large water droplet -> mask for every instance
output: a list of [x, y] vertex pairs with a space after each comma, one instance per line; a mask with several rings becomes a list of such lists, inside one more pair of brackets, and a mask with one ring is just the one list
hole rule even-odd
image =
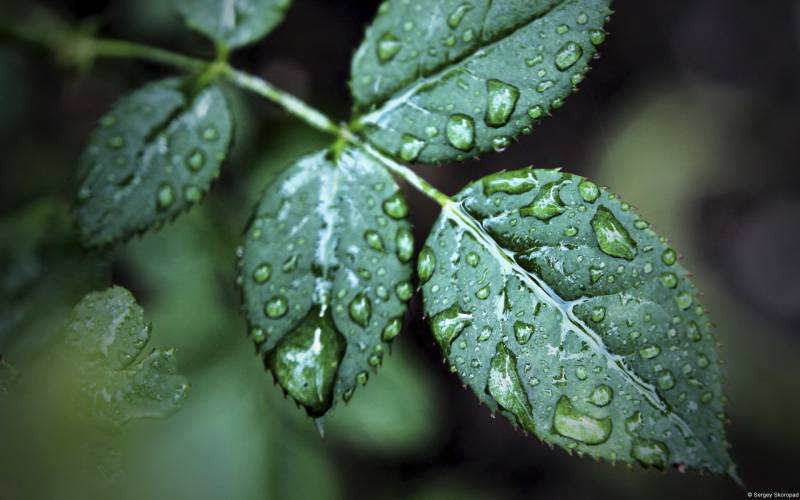
[[286, 299], [282, 296], [275, 296], [268, 301], [265, 305], [265, 312], [266, 316], [270, 318], [275, 319], [282, 317], [287, 313], [288, 309], [288, 303]]
[[596, 184], [588, 180], [583, 180], [578, 184], [579, 192], [583, 200], [589, 203], [592, 203], [596, 201], [600, 195], [600, 191]]
[[364, 238], [368, 245], [375, 250], [380, 251], [384, 251], [384, 243], [382, 238], [380, 234], [374, 230], [370, 229], [365, 231]]
[[578, 61], [582, 55], [582, 49], [580, 45], [574, 42], [568, 42], [560, 48], [555, 57], [555, 62], [556, 66], [560, 71], [564, 71], [568, 69]]
[[395, 219], [402, 219], [408, 216], [408, 206], [402, 194], [398, 191], [392, 195], [383, 202], [383, 209], [386, 214]]
[[399, 299], [404, 302], [410, 300], [413, 294], [413, 287], [411, 283], [407, 281], [403, 281], [405, 282], [398, 283], [395, 288], [395, 291]]
[[669, 451], [666, 445], [659, 441], [638, 438], [634, 440], [631, 452], [632, 457], [641, 463], [646, 466], [652, 466], [658, 468], [662, 468], [668, 463], [669, 457]]
[[662, 253], [662, 262], [666, 265], [670, 266], [675, 264], [677, 260], [677, 253], [673, 249], [669, 248]]
[[468, 3], [462, 3], [448, 16], [447, 20], [448, 26], [452, 29], [456, 29], [461, 22], [465, 14], [469, 11], [473, 9], [472, 5]]
[[297, 328], [283, 338], [268, 358], [268, 365], [276, 380], [286, 392], [290, 394], [296, 401], [304, 406], [309, 415], [319, 416], [329, 409], [332, 403], [332, 396], [338, 368], [345, 351], [345, 339], [336, 329], [328, 313], [322, 315], [319, 307], [315, 305]]
[[381, 339], [385, 342], [390, 342], [399, 335], [402, 328], [402, 317], [396, 317], [389, 320], [389, 321], [382, 331]]
[[661, 351], [660, 347], [653, 345], [645, 347], [640, 350], [640, 356], [644, 359], [648, 360], [654, 358], [659, 355]]
[[487, 80], [487, 91], [488, 95], [487, 106], [484, 120], [487, 125], [491, 127], [501, 127], [507, 123], [514, 110], [520, 95], [519, 91], [516, 87], [495, 79]]
[[602, 205], [598, 208], [591, 222], [599, 246], [602, 251], [608, 255], [629, 260], [633, 260], [637, 254], [636, 244], [620, 221], [614, 216], [612, 212]]
[[414, 239], [412, 234], [408, 229], [402, 228], [396, 232], [395, 244], [397, 255], [399, 260], [404, 263], [409, 262], [413, 255], [414, 245]]
[[678, 282], [677, 276], [673, 273], [663, 273], [659, 279], [663, 286], [670, 288], [674, 288], [677, 286]]
[[350, 303], [348, 308], [350, 317], [354, 322], [363, 328], [367, 328], [372, 314], [372, 305], [370, 300], [364, 292], [359, 292]]
[[426, 144], [424, 141], [410, 134], [404, 134], [401, 139], [401, 145], [399, 155], [402, 160], [407, 162], [411, 162], [415, 161]]
[[659, 388], [663, 390], [668, 390], [673, 388], [676, 384], [673, 374], [668, 370], [663, 370], [657, 374], [657, 383]]
[[589, 398], [592, 404], [601, 407], [608, 405], [612, 401], [613, 397], [613, 389], [607, 385], [602, 384], [595, 387]]
[[515, 337], [519, 343], [523, 345], [527, 343], [533, 335], [535, 328], [533, 325], [519, 321], [514, 322], [514, 329]]
[[252, 275], [254, 280], [257, 284], [261, 284], [266, 282], [270, 279], [271, 275], [271, 266], [267, 263], [262, 263], [254, 270]]
[[376, 51], [378, 58], [381, 64], [391, 61], [401, 49], [402, 45], [400, 41], [394, 34], [387, 32], [382, 35], [377, 44]]
[[444, 353], [449, 353], [451, 344], [466, 327], [470, 324], [471, 316], [461, 311], [458, 305], [454, 305], [449, 308], [442, 311], [434, 316], [431, 320], [432, 329], [435, 339]]
[[488, 197], [498, 192], [510, 194], [521, 194], [531, 190], [538, 184], [533, 172], [529, 169], [520, 169], [512, 171], [496, 173], [484, 178], [482, 182], [484, 195]]
[[520, 213], [523, 217], [533, 216], [541, 220], [548, 220], [563, 213], [567, 209], [560, 198], [559, 194], [562, 184], [558, 182], [552, 182], [543, 186], [530, 205], [519, 209]]
[[604, 42], [606, 35], [604, 31], [595, 29], [589, 31], [590, 39], [591, 43], [596, 46], [601, 44]]
[[186, 156], [185, 161], [186, 165], [192, 172], [196, 172], [202, 169], [205, 164], [206, 160], [206, 156], [204, 152], [200, 149], [195, 149], [193, 150]]
[[612, 422], [610, 417], [599, 419], [594, 418], [586, 414], [580, 412], [573, 408], [572, 404], [567, 396], [561, 396], [557, 404], [554, 416], [553, 426], [554, 430], [563, 436], [591, 445], [600, 444], [606, 441], [611, 434], [612, 428]]
[[451, 145], [456, 148], [463, 151], [469, 151], [473, 146], [475, 138], [474, 122], [472, 118], [466, 115], [460, 114], [455, 114], [450, 117], [446, 126], [446, 135]]
[[477, 267], [477, 266], [480, 262], [480, 257], [477, 253], [470, 251], [467, 255], [465, 259], [468, 265], [472, 267]]
[[163, 183], [159, 186], [156, 197], [156, 201], [157, 209], [161, 211], [168, 209], [173, 203], [175, 199], [175, 195], [173, 187], [168, 183]]
[[691, 307], [692, 303], [693, 303], [693, 299], [692, 295], [686, 292], [679, 292], [675, 297], [675, 303], [681, 310], [685, 310]]
[[503, 342], [499, 342], [494, 356], [491, 360], [486, 392], [493, 397], [500, 407], [514, 415], [519, 426], [530, 433], [535, 432], [535, 426], [532, 416], [532, 411], [529, 401], [521, 383], [517, 369], [516, 358]]
[[433, 251], [426, 245], [419, 253], [417, 265], [417, 271], [421, 285], [424, 284], [430, 279], [434, 272], [436, 260]]

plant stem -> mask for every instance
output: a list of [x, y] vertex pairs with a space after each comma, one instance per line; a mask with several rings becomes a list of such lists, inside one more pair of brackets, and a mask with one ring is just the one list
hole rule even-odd
[[0, 31], [25, 42], [41, 46], [60, 55], [64, 61], [83, 67], [98, 57], [115, 58], [134, 58], [175, 67], [188, 72], [216, 75], [243, 89], [254, 93], [271, 101], [317, 130], [332, 134], [363, 150], [400, 178], [445, 208], [452, 203], [451, 199], [405, 165], [397, 162], [357, 136], [344, 125], [339, 126], [325, 115], [296, 97], [274, 86], [262, 78], [234, 68], [226, 62], [227, 51], [218, 52], [217, 60], [212, 61], [192, 57], [159, 48], [133, 42], [112, 39], [96, 38], [80, 34], [60, 33], [65, 36], [48, 37], [39, 35], [36, 29], [16, 29], [12, 26], [2, 25]]
[[318, 130], [340, 136], [343, 130], [325, 115], [294, 96], [277, 88], [268, 82], [258, 77], [234, 68], [230, 66], [226, 66], [221, 75], [235, 85], [243, 89], [248, 90], [273, 102]]

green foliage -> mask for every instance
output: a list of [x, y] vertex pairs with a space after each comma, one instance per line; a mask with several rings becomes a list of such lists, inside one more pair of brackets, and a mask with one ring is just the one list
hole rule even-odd
[[722, 381], [711, 326], [684, 269], [677, 262], [677, 254], [625, 202], [586, 179], [554, 170], [525, 169], [495, 174], [468, 185], [442, 213], [426, 243], [427, 264], [420, 270], [425, 304], [434, 335], [453, 370], [489, 408], [500, 411], [520, 428], [551, 444], [612, 461], [635, 462], [660, 468], [672, 464], [719, 473], [734, 472], [725, 443]]
[[225, 159], [232, 136], [233, 123], [224, 96], [215, 84], [195, 92], [191, 80], [168, 79], [149, 84], [119, 101], [100, 121], [80, 162], [78, 202], [77, 215], [83, 241], [90, 246], [107, 245], [161, 225], [203, 198], [213, 180], [218, 176], [221, 163]]
[[291, 0], [174, 0], [176, 8], [186, 22], [188, 26], [207, 36], [217, 44], [226, 48], [237, 48], [260, 40], [282, 21], [285, 12], [291, 4]]
[[187, 394], [188, 385], [184, 376], [178, 374], [173, 349], [162, 351], [157, 349], [145, 354], [145, 349], [150, 339], [150, 325], [145, 322], [143, 311], [129, 291], [121, 287], [113, 287], [107, 290], [88, 294], [75, 307], [66, 330], [65, 340], [70, 361], [78, 368], [78, 381], [83, 405], [90, 410], [91, 416], [105, 423], [122, 424], [134, 419], [165, 417], [179, 409]]
[[366, 383], [370, 372], [380, 366], [391, 342], [400, 332], [406, 305], [413, 291], [410, 279], [414, 242], [406, 219], [409, 208], [391, 176], [371, 158], [358, 150], [346, 148], [334, 158], [333, 152], [323, 151], [303, 158], [286, 170], [266, 191], [247, 230], [239, 264], [244, 303], [252, 337], [276, 381], [312, 416], [320, 417], [339, 399], [350, 400], [357, 385]]
[[605, 38], [604, 20], [610, 13], [608, 0], [539, 0], [535, 1], [443, 0], [432, 2], [389, 0], [380, 7], [378, 15], [353, 59], [351, 85], [357, 111], [364, 114], [357, 118], [356, 125], [374, 145], [402, 160], [435, 163], [471, 158], [481, 153], [505, 150], [521, 133], [530, 133], [532, 125], [558, 108], [583, 78], [596, 48]]

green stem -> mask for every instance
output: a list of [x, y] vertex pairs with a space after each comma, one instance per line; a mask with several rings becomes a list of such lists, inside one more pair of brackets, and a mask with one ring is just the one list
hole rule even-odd
[[155, 47], [127, 41], [89, 37], [84, 35], [61, 32], [59, 36], [43, 36], [35, 29], [17, 29], [9, 25], [0, 25], [0, 33], [5, 33], [19, 40], [41, 46], [60, 55], [67, 62], [82, 66], [98, 57], [113, 58], [134, 58], [166, 65], [213, 78], [218, 76], [245, 90], [250, 91], [271, 101], [317, 130], [329, 133], [363, 150], [396, 175], [445, 208], [452, 203], [450, 198], [438, 190], [408, 167], [394, 160], [364, 141], [344, 126], [339, 126], [322, 113], [296, 97], [274, 86], [263, 79], [232, 67], [227, 62], [227, 50], [217, 50], [217, 60], [211, 61], [192, 57]]

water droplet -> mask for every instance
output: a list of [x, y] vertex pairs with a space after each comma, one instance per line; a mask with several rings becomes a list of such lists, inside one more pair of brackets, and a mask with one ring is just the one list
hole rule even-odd
[[417, 271], [421, 284], [425, 284], [433, 274], [435, 269], [435, 256], [432, 250], [426, 245], [420, 252], [417, 264]]
[[713, 398], [713, 393], [707, 391], [702, 394], [702, 395], [700, 399], [702, 403], [707, 404], [711, 402]]
[[335, 328], [329, 313], [322, 315], [319, 307], [315, 306], [297, 328], [282, 339], [268, 358], [268, 365], [276, 380], [286, 392], [290, 394], [296, 401], [304, 406], [309, 415], [320, 416], [331, 407], [333, 390], [339, 364], [344, 354], [346, 341]]
[[116, 124], [117, 122], [117, 118], [113, 115], [108, 114], [102, 117], [99, 123], [100, 123], [101, 127], [105, 128], [109, 128]]
[[185, 161], [186, 165], [191, 171], [196, 172], [202, 169], [205, 164], [206, 160], [206, 156], [204, 152], [200, 149], [194, 149], [186, 156]]
[[668, 463], [669, 457], [669, 451], [666, 445], [659, 441], [637, 438], [633, 444], [631, 453], [632, 457], [638, 461], [643, 465], [648, 466], [652, 466], [658, 468], [662, 468]]
[[363, 385], [362, 386], [366, 384], [368, 380], [368, 373], [365, 371], [361, 371], [363, 372], [359, 372], [356, 376], [356, 381], [359, 385]]
[[468, 151], [473, 147], [475, 138], [474, 123], [471, 117], [461, 114], [455, 114], [450, 117], [446, 126], [446, 135], [451, 145], [456, 148], [463, 151]]
[[586, 367], [582, 365], [579, 365], [575, 370], [576, 377], [580, 380], [586, 380], [586, 379], [588, 375]]
[[392, 195], [383, 202], [383, 210], [386, 214], [395, 219], [402, 219], [408, 216], [408, 206], [401, 192], [398, 191]]
[[507, 123], [514, 110], [520, 95], [518, 88], [496, 79], [487, 80], [487, 89], [488, 97], [486, 111], [484, 118], [485, 123], [491, 127], [501, 127]]
[[510, 194], [521, 194], [529, 191], [537, 186], [537, 181], [532, 171], [528, 169], [521, 169], [507, 172], [500, 172], [486, 177], [482, 180], [484, 196], [490, 196], [499, 192]]
[[376, 50], [378, 58], [381, 64], [387, 63], [393, 59], [401, 49], [402, 45], [399, 39], [394, 34], [387, 32], [382, 35], [377, 44]]
[[593, 45], [597, 46], [603, 43], [605, 39], [606, 35], [604, 31], [596, 29], [589, 30], [590, 40]]
[[442, 311], [434, 316], [431, 321], [432, 329], [435, 339], [444, 353], [449, 353], [451, 344], [470, 323], [471, 317], [461, 311], [457, 305], [454, 305], [449, 308]]
[[489, 297], [490, 293], [490, 287], [487, 285], [478, 290], [475, 294], [476, 297], [480, 300], [485, 300]]
[[414, 249], [414, 239], [412, 234], [407, 228], [400, 228], [396, 234], [395, 243], [397, 255], [399, 260], [404, 263], [408, 262], [412, 258]]
[[596, 267], [591, 267], [589, 268], [590, 276], [590, 280], [591, 284], [594, 284], [598, 282], [602, 277], [604, 273], [603, 269]]
[[189, 185], [184, 188], [184, 198], [190, 203], [195, 203], [199, 202], [202, 198], [202, 191], [198, 187], [193, 185]]
[[259, 328], [253, 328], [250, 333], [251, 338], [254, 342], [258, 344], [263, 343], [266, 339], [266, 335], [263, 329]]
[[504, 136], [500, 136], [492, 138], [492, 147], [493, 151], [500, 153], [506, 150], [511, 144], [511, 138]]
[[564, 229], [563, 234], [567, 237], [573, 237], [577, 235], [579, 231], [577, 227], [575, 226], [568, 226], [568, 227]]
[[463, 32], [461, 39], [466, 43], [470, 43], [473, 39], [475, 35], [475, 31], [471, 28], [469, 28]]
[[709, 366], [710, 362], [708, 358], [704, 355], [699, 355], [697, 358], [697, 363], [700, 368], [705, 368]]
[[536, 89], [539, 93], [543, 93], [555, 85], [555, 83], [551, 80], [544, 80], [537, 85]]
[[379, 367], [382, 361], [382, 356], [378, 354], [372, 354], [368, 359], [368, 364], [373, 367]]
[[677, 254], [673, 249], [669, 248], [662, 253], [662, 262], [669, 266], [674, 265], [677, 260]]
[[407, 281], [396, 284], [395, 291], [399, 299], [404, 302], [410, 300], [413, 294], [413, 287], [411, 283]]
[[481, 331], [477, 339], [479, 342], [483, 342], [489, 339], [493, 332], [490, 326], [484, 326]]
[[592, 321], [596, 322], [600, 322], [604, 320], [606, 311], [605, 307], [599, 306], [592, 309], [591, 316]]
[[579, 183], [579, 192], [583, 200], [589, 203], [593, 203], [598, 199], [600, 195], [600, 191], [596, 184], [588, 180], [584, 180]]
[[286, 259], [282, 265], [282, 271], [285, 273], [290, 273], [297, 269], [298, 257], [295, 255]]
[[635, 411], [631, 416], [626, 419], [625, 424], [625, 428], [628, 433], [635, 435], [643, 424], [643, 419], [640, 411]]
[[613, 390], [609, 385], [602, 384], [595, 387], [590, 396], [590, 402], [596, 406], [603, 407], [607, 405], [612, 401], [613, 397]]
[[556, 33], [562, 35], [566, 33], [570, 30], [569, 26], [565, 24], [560, 24], [555, 28]]
[[675, 300], [676, 304], [681, 310], [685, 310], [690, 308], [693, 302], [693, 298], [692, 295], [686, 292], [680, 292], [675, 296]]
[[472, 5], [468, 3], [462, 3], [449, 15], [447, 21], [448, 25], [451, 29], [455, 29], [458, 27], [466, 13], [473, 9]]
[[540, 119], [544, 114], [544, 108], [540, 105], [536, 105], [528, 109], [528, 115], [531, 119], [536, 120]]
[[523, 345], [527, 343], [533, 335], [535, 328], [533, 325], [519, 321], [514, 322], [514, 329], [515, 337], [519, 344]]
[[162, 183], [159, 187], [157, 193], [156, 199], [157, 205], [157, 210], [165, 210], [169, 208], [173, 203], [175, 198], [174, 191], [172, 187], [169, 183]]
[[663, 273], [659, 279], [663, 286], [670, 288], [676, 288], [678, 281], [677, 276], [673, 273]]
[[600, 444], [604, 442], [609, 438], [612, 428], [612, 422], [610, 417], [597, 419], [574, 409], [568, 397], [562, 395], [557, 404], [554, 416], [553, 427], [555, 431], [563, 436], [591, 445]]
[[587, 14], [582, 12], [578, 15], [576, 20], [577, 24], [582, 25], [586, 24], [588, 22], [588, 18]]
[[465, 261], [466, 259], [467, 264], [471, 266], [472, 267], [476, 267], [480, 262], [480, 257], [477, 253], [470, 251], [467, 255]]
[[599, 246], [602, 251], [608, 255], [629, 260], [633, 260], [637, 254], [636, 244], [620, 221], [614, 216], [612, 212], [602, 205], [598, 208], [591, 222]]
[[381, 339], [385, 342], [390, 342], [400, 334], [402, 327], [402, 317], [396, 317], [389, 320], [387, 324], [382, 331]]
[[212, 126], [207, 126], [202, 132], [202, 138], [207, 142], [212, 142], [216, 141], [219, 137], [219, 133], [217, 129]]
[[107, 146], [112, 149], [122, 149], [125, 145], [125, 140], [123, 136], [119, 135], [114, 135], [107, 140]]
[[409, 162], [415, 161], [426, 144], [424, 141], [410, 134], [404, 134], [401, 139], [401, 145], [399, 153], [399, 157], [404, 161]]
[[668, 390], [674, 387], [676, 383], [673, 374], [668, 370], [664, 370], [657, 374], [657, 383], [659, 388], [663, 390]]
[[660, 347], [653, 345], [644, 348], [640, 350], [640, 354], [642, 358], [648, 360], [654, 358], [659, 355], [661, 351]]
[[384, 244], [383, 240], [381, 236], [377, 231], [369, 229], [364, 232], [364, 238], [368, 245], [373, 249], [377, 251], [384, 251]]
[[486, 388], [486, 392], [493, 397], [500, 407], [514, 415], [519, 426], [525, 430], [532, 433], [536, 430], [532, 415], [532, 411], [529, 401], [521, 383], [517, 369], [516, 358], [513, 353], [509, 351], [504, 343], [500, 342], [497, 346], [496, 352], [490, 363], [490, 369]]
[[524, 217], [533, 216], [541, 220], [548, 220], [563, 213], [566, 209], [559, 195], [562, 184], [557, 182], [552, 182], [543, 186], [530, 205], [519, 209], [520, 215]]
[[354, 322], [363, 328], [367, 328], [372, 314], [372, 305], [370, 300], [364, 292], [359, 292], [350, 303], [348, 308], [350, 317]]
[[275, 319], [282, 317], [287, 313], [288, 309], [288, 303], [286, 299], [282, 296], [275, 296], [268, 301], [265, 306], [265, 312], [266, 316], [270, 318]]
[[556, 54], [555, 59], [555, 66], [561, 71], [565, 71], [574, 65], [582, 56], [582, 49], [580, 45], [571, 41], [563, 45]]
[[254, 270], [252, 276], [254, 281], [258, 284], [262, 284], [266, 282], [270, 279], [271, 275], [271, 266], [267, 263], [262, 263]]

